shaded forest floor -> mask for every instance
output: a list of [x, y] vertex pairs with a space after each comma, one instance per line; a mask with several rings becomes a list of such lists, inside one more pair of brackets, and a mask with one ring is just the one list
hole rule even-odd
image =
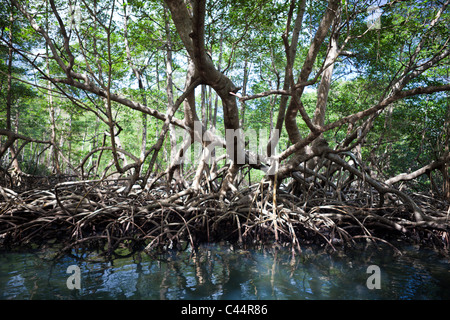
[[450, 246], [448, 203], [425, 194], [413, 193], [408, 194], [428, 218], [424, 221], [417, 222], [411, 209], [392, 194], [380, 207], [379, 194], [374, 190], [348, 190], [334, 197], [321, 189], [316, 189], [307, 195], [296, 195], [285, 187], [280, 187], [275, 195], [269, 182], [260, 182], [244, 188], [220, 200], [216, 192], [193, 193], [189, 188], [174, 194], [171, 187], [161, 184], [147, 191], [136, 185], [128, 195], [122, 195], [126, 179], [102, 181], [62, 181], [60, 177], [29, 177], [20, 190], [0, 187], [0, 246], [7, 248], [35, 245], [41, 246], [56, 245], [62, 247], [62, 252], [81, 247], [94, 250], [101, 250], [107, 257], [116, 257], [125, 246], [131, 253], [142, 250], [158, 254], [170, 249], [184, 250], [189, 245], [195, 246], [201, 243], [227, 241], [243, 245], [274, 244], [291, 248], [293, 252], [301, 252], [304, 245], [317, 244], [334, 251], [361, 242], [382, 243], [390, 245], [396, 251], [396, 243], [412, 243], [432, 247], [447, 254]]

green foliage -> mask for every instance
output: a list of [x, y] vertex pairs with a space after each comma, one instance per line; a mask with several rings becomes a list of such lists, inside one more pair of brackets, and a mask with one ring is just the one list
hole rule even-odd
[[[77, 1], [79, 14], [74, 25], [69, 23], [69, 0], [55, 2], [70, 38], [70, 48], [75, 59], [73, 71], [87, 75], [105, 91], [109, 84], [112, 92], [163, 113], [167, 111], [167, 50], [171, 49], [175, 100], [183, 92], [188, 60], [181, 40], [163, 1]], [[441, 1], [423, 0], [413, 3], [406, 1], [383, 6], [380, 29], [367, 30], [367, 6], [376, 1], [343, 1], [341, 22], [350, 21], [350, 29], [342, 27], [339, 44], [349, 37], [345, 49], [353, 54], [350, 58], [342, 56], [336, 61], [333, 80], [328, 99], [325, 122], [330, 123], [375, 105], [385, 93], [384, 89], [399, 75], [413, 52], [421, 45], [417, 65], [426, 61], [448, 46], [450, 10], [443, 11], [441, 20], [430, 32], [429, 27], [441, 5]], [[282, 36], [285, 31], [290, 1], [221, 1], [209, 0], [207, 4], [205, 30], [206, 46], [215, 64], [238, 86], [243, 86], [244, 67], [248, 72], [246, 95], [282, 88], [286, 63], [286, 56]], [[365, 140], [361, 150], [364, 160], [378, 163], [385, 176], [413, 170], [441, 156], [448, 126], [448, 95], [441, 93], [426, 97], [415, 96], [397, 103], [374, 119], [372, 130]], [[0, 0], [0, 29], [3, 40], [0, 44], [0, 127], [6, 127], [5, 111], [8, 53], [5, 43], [12, 29], [14, 47], [22, 49], [14, 53], [12, 92], [13, 120], [18, 114], [18, 133], [47, 141], [50, 137], [50, 108], [48, 82], [44, 79], [48, 69], [52, 77], [59, 79], [66, 76], [54, 59], [45, 59], [46, 45], [20, 13], [13, 9], [14, 25], [9, 25], [10, 1]], [[56, 117], [56, 139], [69, 164], [62, 160], [62, 171], [70, 172], [70, 166], [76, 167], [92, 149], [111, 146], [108, 126], [103, 120], [107, 120], [104, 98], [60, 83], [52, 86], [52, 102]], [[128, 152], [140, 157], [144, 119], [141, 113], [113, 102], [111, 108], [114, 122], [122, 129], [118, 137], [123, 148]], [[276, 122], [281, 98], [278, 94], [245, 102], [244, 129], [267, 130]], [[294, 67], [294, 80], [298, 75], [328, 3], [307, 1]], [[56, 48], [62, 52], [65, 44], [58, 21], [50, 10], [45, 11], [45, 2], [26, 1], [27, 8], [34, 13], [35, 21], [49, 32]], [[440, 65], [427, 71], [410, 83], [407, 88], [445, 84], [448, 79], [449, 57]], [[39, 156], [36, 145], [23, 150], [23, 169], [29, 172], [51, 172], [48, 151]], [[163, 122], [149, 116], [147, 120], [147, 150], [157, 142]], [[318, 82], [305, 90], [301, 100], [312, 119], [316, 107]], [[85, 171], [93, 166], [102, 153], [98, 173], [110, 165], [111, 151], [96, 152], [86, 164]], [[346, 125], [325, 133], [325, 137], [333, 147], [348, 135]], [[164, 170], [169, 162], [170, 142], [167, 136], [158, 157], [159, 169]], [[321, 68], [329, 43], [328, 37], [320, 48], [310, 79]], [[205, 103], [210, 126], [217, 96], [212, 90]], [[224, 136], [223, 112], [220, 98], [217, 104], [216, 130]], [[307, 136], [309, 129], [299, 115], [297, 122], [301, 135]], [[281, 151], [290, 145], [283, 129], [279, 145]], [[200, 117], [200, 90], [196, 90], [197, 112]], [[184, 116], [182, 106], [175, 116], [182, 120]], [[294, 18], [300, 1], [295, 1]], [[125, 12], [128, 16], [125, 33]], [[126, 51], [125, 36], [130, 50]], [[135, 73], [141, 76], [140, 85]]]

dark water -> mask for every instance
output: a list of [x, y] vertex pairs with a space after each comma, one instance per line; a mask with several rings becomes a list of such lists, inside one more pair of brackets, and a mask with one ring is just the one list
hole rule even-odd
[[[52, 252], [47, 251], [27, 252], [0, 252], [0, 299], [283, 299], [450, 299], [450, 261], [432, 251], [410, 247], [402, 249], [403, 255], [397, 255], [390, 249], [372, 247], [348, 250], [342, 253], [326, 253], [320, 250], [305, 249], [293, 259], [289, 249], [262, 249], [248, 250], [234, 249], [228, 245], [202, 246], [197, 253], [189, 251], [164, 256], [162, 260], [157, 260], [144, 253], [128, 258], [118, 259], [111, 262], [89, 262], [85, 260], [97, 258], [92, 255], [66, 256], [56, 262], [51, 260]], [[70, 265], [79, 266], [81, 289], [69, 289], [66, 280], [74, 274], [66, 272]], [[376, 283], [376, 273], [366, 271], [371, 264], [379, 267], [379, 289], [369, 289], [366, 282]]]

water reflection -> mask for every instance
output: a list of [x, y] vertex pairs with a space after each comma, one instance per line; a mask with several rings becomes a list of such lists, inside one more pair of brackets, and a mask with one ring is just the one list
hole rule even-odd
[[[405, 249], [402, 256], [395, 255], [391, 250], [371, 248], [330, 254], [319, 250], [305, 250], [301, 255], [293, 257], [288, 250], [269, 248], [250, 250], [233, 249], [230, 245], [202, 246], [197, 252], [188, 251], [164, 256], [159, 261], [143, 253], [130, 258], [120, 259], [109, 262], [88, 262], [95, 256], [89, 255], [67, 256], [55, 262], [50, 259], [52, 252], [0, 252], [0, 299], [274, 299], [450, 299], [450, 265], [448, 260], [440, 257], [435, 252], [413, 248]], [[81, 270], [81, 290], [69, 290], [65, 284], [69, 276], [66, 272], [68, 265], [77, 264]], [[367, 267], [372, 264], [379, 265], [381, 272], [381, 290], [371, 290], [367, 288]]]

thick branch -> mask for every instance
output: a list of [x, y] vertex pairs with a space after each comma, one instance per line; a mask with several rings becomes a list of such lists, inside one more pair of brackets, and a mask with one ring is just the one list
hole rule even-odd
[[329, 65], [323, 72], [321, 81], [318, 88], [317, 96], [317, 100], [316, 107], [314, 115], [313, 120], [314, 125], [319, 126], [323, 126], [325, 121], [326, 106], [327, 104], [334, 66], [335, 61], [339, 54], [338, 45], [339, 32], [337, 31], [340, 21], [340, 13], [338, 13], [334, 21], [333, 26], [334, 31], [330, 38], [330, 41], [328, 53], [324, 63], [325, 65]]
[[277, 157], [281, 161], [285, 159], [294, 153], [303, 148], [317, 138], [320, 134], [341, 126], [347, 123], [355, 123], [355, 122], [373, 114], [376, 112], [385, 108], [392, 103], [398, 100], [408, 97], [420, 94], [428, 94], [445, 91], [450, 91], [450, 84], [445, 85], [424, 87], [419, 87], [412, 89], [398, 92], [384, 99], [378, 104], [367, 109], [350, 115], [320, 128], [316, 132], [312, 132], [307, 136], [288, 148]]
[[427, 165], [408, 174], [407, 173], [403, 173], [389, 179], [385, 181], [385, 184], [390, 185], [402, 181], [408, 181], [416, 178], [430, 171], [437, 169], [441, 167], [446, 163], [450, 161], [450, 155], [445, 156], [447, 157], [442, 157], [438, 160], [434, 161]]
[[[110, 96], [111, 100], [133, 109], [144, 113], [164, 121], [167, 119], [167, 115], [163, 113], [148, 107], [138, 102], [129, 99], [125, 97], [111, 92]], [[104, 90], [96, 86], [91, 83], [88, 84], [77, 81], [72, 82], [68, 79], [53, 79], [54, 82], [67, 84], [87, 91], [95, 94], [101, 97], [105, 97], [106, 99], [107, 94]], [[171, 123], [182, 128], [186, 128], [185, 127], [184, 121], [173, 117], [171, 119]]]
[[50, 141], [39, 140], [18, 134], [12, 131], [4, 129], [0, 129], [0, 135], [6, 136], [8, 137], [6, 142], [1, 146], [0, 151], [0, 158], [1, 158], [9, 147], [18, 139], [23, 140], [28, 142], [32, 142], [46, 144], [52, 144], [52, 142]]
[[414, 216], [417, 222], [421, 222], [425, 220], [425, 217], [421, 208], [409, 197], [404, 193], [400, 191], [393, 188], [384, 187], [380, 182], [374, 179], [368, 175], [361, 172], [354, 167], [350, 165], [337, 155], [332, 153], [327, 153], [326, 157], [340, 166], [344, 168], [364, 181], [368, 183], [377, 190], [380, 194], [381, 199], [387, 193], [392, 193], [398, 196], [404, 203], [409, 205], [412, 208]]

